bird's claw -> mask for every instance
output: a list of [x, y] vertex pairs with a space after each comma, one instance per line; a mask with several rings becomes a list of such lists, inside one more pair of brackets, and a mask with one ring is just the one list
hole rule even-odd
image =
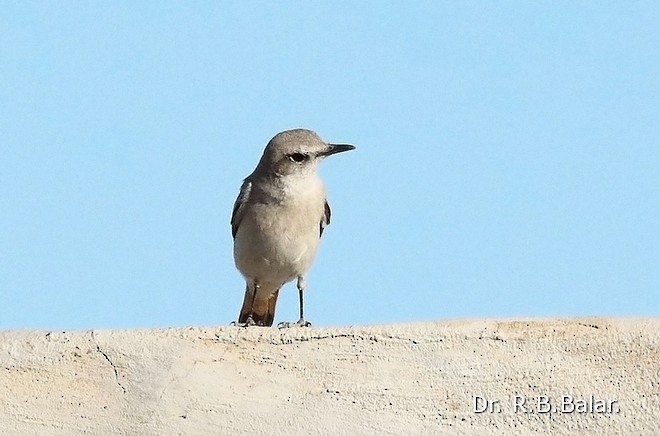
[[294, 323], [290, 322], [280, 322], [277, 326], [279, 329], [295, 327], [311, 327], [311, 322], [305, 320], [301, 318], [301, 319]]
[[242, 327], [246, 328], [248, 327], [257, 325], [253, 319], [250, 315], [244, 323], [240, 323], [236, 321], [231, 321], [230, 326]]

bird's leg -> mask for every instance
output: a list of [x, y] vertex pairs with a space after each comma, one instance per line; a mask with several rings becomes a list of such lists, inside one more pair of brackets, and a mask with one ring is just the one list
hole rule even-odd
[[[237, 321], [234, 321], [230, 323], [231, 326], [244, 327], [248, 327], [257, 325], [253, 318], [251, 312], [247, 318], [243, 324]], [[253, 290], [251, 298], [250, 309], [250, 313], [253, 307], [257, 292], [259, 288], [259, 284], [255, 282], [253, 285]]]
[[311, 326], [311, 322], [305, 321], [303, 311], [303, 296], [305, 285], [303, 276], [299, 276], [297, 282], [297, 286], [299, 293], [299, 308], [300, 318], [297, 324], [300, 326]]
[[286, 328], [298, 326], [299, 327], [307, 327], [311, 326], [311, 322], [304, 320], [303, 307], [303, 296], [305, 285], [303, 276], [299, 276], [297, 280], [297, 286], [299, 294], [299, 309], [300, 319], [295, 323], [286, 322], [282, 322], [278, 324], [278, 328]]

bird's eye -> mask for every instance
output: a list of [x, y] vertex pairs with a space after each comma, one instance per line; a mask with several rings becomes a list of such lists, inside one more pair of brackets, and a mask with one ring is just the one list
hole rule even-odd
[[296, 163], [300, 163], [306, 160], [308, 157], [307, 155], [300, 153], [294, 153], [288, 156], [291, 161]]

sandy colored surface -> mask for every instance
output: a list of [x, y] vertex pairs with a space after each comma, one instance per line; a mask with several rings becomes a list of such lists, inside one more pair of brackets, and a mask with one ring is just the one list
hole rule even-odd
[[[525, 434], [550, 431], [554, 434], [651, 434], [660, 432], [660, 319], [584, 319], [576, 320], [519, 320], [463, 321], [343, 328], [276, 329], [223, 327], [152, 330], [51, 332], [39, 331], [0, 332], [0, 427], [2, 435], [180, 435], [247, 434]], [[561, 396], [570, 395], [576, 400], [591, 397], [612, 403], [612, 412], [541, 413], [537, 406], [540, 394], [548, 397], [552, 406], [561, 409]], [[500, 412], [473, 413], [474, 395], [501, 401]], [[524, 394], [529, 413], [514, 412], [514, 396]]]

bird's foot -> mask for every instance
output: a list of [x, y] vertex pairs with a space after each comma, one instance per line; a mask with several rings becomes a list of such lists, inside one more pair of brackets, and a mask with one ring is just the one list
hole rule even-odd
[[232, 321], [229, 326], [234, 326], [247, 328], [248, 327], [257, 325], [253, 319], [250, 315], [245, 322], [241, 323], [236, 321]]
[[307, 321], [302, 318], [295, 322], [296, 323], [288, 322], [280, 322], [277, 327], [280, 329], [286, 328], [297, 327], [311, 327], [312, 324], [308, 321]]

